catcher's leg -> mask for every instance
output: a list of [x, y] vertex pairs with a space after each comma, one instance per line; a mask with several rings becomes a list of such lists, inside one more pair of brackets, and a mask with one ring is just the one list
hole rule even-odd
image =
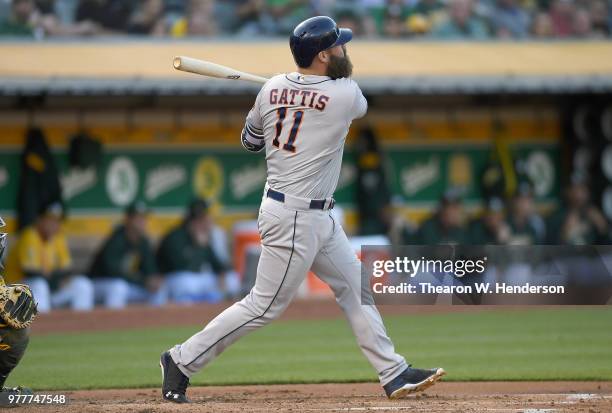
[[0, 324], [0, 388], [4, 387], [4, 384], [9, 374], [17, 365], [24, 354], [29, 341], [29, 329], [12, 329], [4, 324]]
[[10, 395], [29, 394], [33, 393], [31, 389], [19, 387], [9, 388], [3, 387], [10, 373], [18, 364], [24, 354], [29, 341], [29, 332], [27, 328], [23, 329], [14, 329], [3, 324], [0, 324], [0, 407], [15, 407], [19, 405]]

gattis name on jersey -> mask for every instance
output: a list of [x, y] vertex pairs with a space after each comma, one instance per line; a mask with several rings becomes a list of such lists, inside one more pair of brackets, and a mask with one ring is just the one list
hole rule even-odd
[[306, 106], [321, 111], [325, 109], [326, 105], [330, 98], [328, 96], [320, 94], [316, 92], [304, 90], [283, 88], [279, 93], [279, 89], [271, 89], [269, 95], [269, 100], [271, 105], [297, 105]]

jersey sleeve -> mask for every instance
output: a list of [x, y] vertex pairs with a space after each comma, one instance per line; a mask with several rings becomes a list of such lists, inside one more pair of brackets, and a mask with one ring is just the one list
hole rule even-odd
[[354, 99], [353, 104], [351, 110], [352, 119], [358, 119], [363, 117], [367, 113], [368, 105], [366, 98], [363, 95], [361, 90], [355, 81], [350, 81], [354, 89]]
[[261, 96], [263, 92], [263, 87], [257, 97], [253, 106], [247, 116], [245, 124], [241, 134], [241, 141], [244, 148], [251, 152], [260, 152], [265, 147], [265, 143], [263, 131], [263, 121], [260, 112], [260, 104]]

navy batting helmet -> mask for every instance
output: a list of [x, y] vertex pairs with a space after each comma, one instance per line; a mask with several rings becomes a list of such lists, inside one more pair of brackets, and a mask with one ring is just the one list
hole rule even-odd
[[317, 16], [308, 19], [297, 25], [290, 37], [290, 47], [295, 61], [298, 66], [306, 68], [310, 66], [315, 56], [320, 52], [335, 46], [341, 45], [346, 43], [352, 39], [352, 30], [345, 28], [339, 28], [334, 20], [326, 16]]

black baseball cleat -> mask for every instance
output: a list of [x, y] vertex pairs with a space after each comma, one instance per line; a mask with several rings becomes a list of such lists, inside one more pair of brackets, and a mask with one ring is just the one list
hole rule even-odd
[[32, 395], [33, 391], [30, 389], [19, 386], [11, 388], [3, 387], [0, 390], [0, 407], [4, 408], [17, 407], [23, 405], [22, 401], [22, 400], [14, 396], [25, 395]]
[[417, 369], [409, 367], [394, 379], [383, 387], [389, 399], [398, 399], [404, 397], [409, 394], [422, 391], [430, 387], [442, 378], [446, 373], [443, 368], [426, 369]]
[[186, 396], [186, 391], [189, 384], [189, 378], [181, 372], [172, 359], [170, 353], [167, 351], [161, 354], [160, 365], [162, 373], [162, 396], [164, 400], [176, 403], [190, 403], [190, 400]]

